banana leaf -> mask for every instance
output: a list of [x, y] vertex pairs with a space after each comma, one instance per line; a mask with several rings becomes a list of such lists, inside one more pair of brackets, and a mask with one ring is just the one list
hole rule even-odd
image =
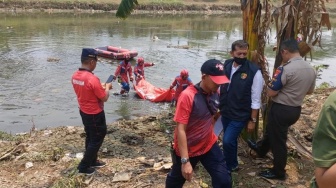
[[138, 1], [136, 0], [122, 0], [120, 4], [116, 13], [116, 17], [124, 19], [126, 19], [131, 13], [138, 4]]

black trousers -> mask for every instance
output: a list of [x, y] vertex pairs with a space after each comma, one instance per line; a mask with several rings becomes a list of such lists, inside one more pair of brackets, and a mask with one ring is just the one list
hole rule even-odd
[[270, 110], [268, 114], [268, 121], [266, 127], [266, 132], [263, 137], [263, 138], [258, 144], [258, 156], [265, 156], [269, 150], [271, 150], [274, 158], [272, 171], [277, 175], [281, 176], [285, 175], [285, 168], [287, 161], [287, 146], [286, 144], [288, 136], [288, 128], [292, 125], [299, 119], [301, 111], [301, 106], [297, 107], [289, 106], [273, 102], [271, 106]]
[[101, 112], [97, 114], [87, 114], [81, 111], [80, 112], [84, 126], [84, 129], [86, 134], [85, 147], [85, 151], [84, 156], [80, 163], [79, 162], [78, 169], [81, 170], [85, 170], [91, 166], [97, 159], [97, 154], [102, 144], [107, 131], [106, 120], [104, 111]]

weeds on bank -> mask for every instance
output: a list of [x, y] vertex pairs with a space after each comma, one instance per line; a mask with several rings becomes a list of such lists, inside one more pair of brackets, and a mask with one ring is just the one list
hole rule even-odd
[[[320, 80], [321, 78], [321, 77], [323, 70], [328, 69], [329, 65], [321, 64], [323, 65], [316, 65], [312, 67], [315, 69], [315, 70], [317, 74], [317, 78], [315, 79]], [[332, 86], [331, 84], [326, 82], [322, 82], [319, 86], [315, 87], [318, 89], [324, 89], [331, 88]]]
[[318, 89], [327, 89], [332, 87], [331, 84], [327, 83], [328, 82], [324, 82], [320, 84], [317, 88]]
[[28, 136], [25, 135], [14, 135], [6, 133], [7, 132], [0, 131], [0, 140], [9, 141], [21, 142], [23, 140]]
[[57, 180], [52, 184], [51, 188], [65, 188], [63, 187], [72, 188], [85, 187], [86, 184], [88, 184], [88, 181], [91, 181], [93, 177], [93, 176], [88, 177], [83, 174], [79, 174], [77, 169], [75, 167], [78, 165], [79, 161], [77, 160], [78, 161], [74, 161], [72, 164], [68, 165], [72, 167], [73, 168], [70, 168], [64, 172], [64, 176]]

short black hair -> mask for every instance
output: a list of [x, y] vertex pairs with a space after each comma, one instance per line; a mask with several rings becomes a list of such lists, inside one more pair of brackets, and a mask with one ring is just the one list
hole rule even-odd
[[86, 64], [90, 62], [89, 61], [93, 59], [97, 61], [99, 60], [97, 58], [89, 57], [81, 57], [81, 62], [82, 64]]
[[235, 51], [236, 49], [236, 47], [243, 48], [249, 48], [249, 44], [244, 40], [238, 40], [234, 42], [233, 41], [231, 48], [232, 51]]
[[290, 53], [294, 53], [299, 52], [299, 48], [297, 40], [296, 40], [292, 38], [288, 39], [287, 39], [282, 42], [280, 48], [280, 50], [286, 50], [290, 52]]

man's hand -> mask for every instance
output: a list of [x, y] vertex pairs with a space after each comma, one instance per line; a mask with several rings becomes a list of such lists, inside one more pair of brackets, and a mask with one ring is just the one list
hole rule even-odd
[[249, 121], [247, 127], [247, 129], [248, 133], [252, 133], [254, 131], [255, 127], [255, 124], [257, 124], [251, 121]]
[[101, 83], [101, 85], [103, 88], [104, 90], [106, 87], [106, 83]]
[[111, 90], [113, 88], [112, 83], [106, 83], [105, 86], [106, 87], [103, 89], [107, 90], [105, 89]]
[[193, 174], [193, 170], [192, 166], [190, 162], [188, 162], [186, 163], [181, 165], [181, 171], [183, 176], [187, 181], [191, 181]]
[[213, 125], [214, 125], [220, 116], [220, 114], [221, 116], [220, 111], [216, 112], [213, 116], [213, 123], [212, 121]]
[[156, 63], [152, 63], [152, 66], [156, 65], [154, 64]]

